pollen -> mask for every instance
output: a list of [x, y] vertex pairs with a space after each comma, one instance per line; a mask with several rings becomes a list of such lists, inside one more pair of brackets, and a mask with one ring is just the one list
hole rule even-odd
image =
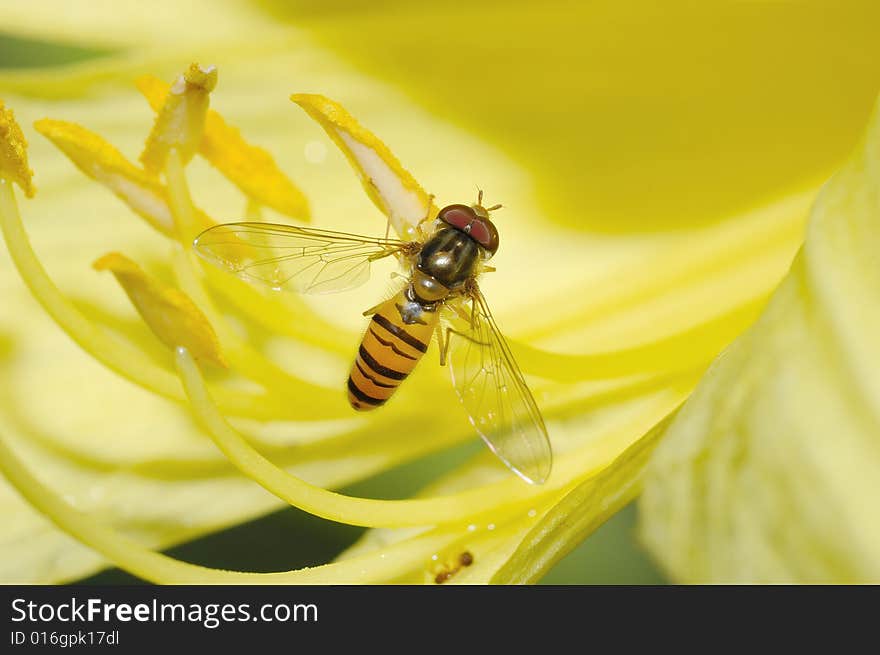
[[164, 285], [144, 272], [134, 261], [118, 252], [105, 255], [93, 263], [93, 267], [98, 271], [107, 270], [112, 272], [144, 320], [158, 338], [171, 349], [183, 347], [190, 351], [197, 360], [206, 361], [225, 368], [227, 364], [221, 352], [219, 341], [213, 328], [203, 313], [187, 295], [178, 289]]
[[27, 197], [33, 197], [36, 190], [32, 182], [33, 171], [29, 168], [27, 154], [27, 142], [17, 122], [11, 109], [6, 108], [2, 100], [0, 100], [0, 176], [10, 180], [19, 185]]
[[[264, 205], [291, 217], [307, 219], [310, 213], [307, 199], [304, 194], [279, 167], [269, 152], [248, 142], [236, 127], [230, 124], [216, 111], [208, 109], [205, 116], [203, 135], [197, 151], [222, 174], [248, 197], [259, 205]], [[169, 94], [169, 85], [153, 75], [143, 75], [135, 83], [154, 111], [162, 112]]]
[[[41, 119], [34, 124], [35, 129], [49, 139], [84, 173], [109, 189], [136, 213], [161, 232], [169, 236], [175, 236], [175, 226], [166, 187], [129, 161], [111, 144], [98, 135], [75, 123], [50, 119]], [[196, 216], [200, 226], [207, 227], [214, 222], [202, 212], [196, 210]]]
[[415, 233], [413, 226], [426, 217], [437, 213], [432, 198], [419, 184], [412, 175], [382, 141], [358, 122], [342, 105], [324, 96], [316, 94], [294, 94], [290, 98], [319, 124], [347, 158], [360, 179], [365, 191], [373, 202], [387, 217], [397, 233], [402, 236], [413, 237]]

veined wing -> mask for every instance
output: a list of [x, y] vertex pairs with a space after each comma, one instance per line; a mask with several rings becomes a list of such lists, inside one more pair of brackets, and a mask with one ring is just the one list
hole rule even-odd
[[317, 294], [337, 292], [354, 288], [368, 281], [371, 262], [403, 251], [414, 245], [403, 241], [287, 225], [255, 222], [224, 223], [210, 228], [201, 233], [194, 241], [194, 249], [204, 259], [229, 270], [244, 278], [264, 283], [277, 290], [288, 289], [303, 293]]
[[505, 340], [497, 326], [482, 293], [477, 288], [470, 298], [472, 313], [469, 327], [450, 354], [450, 369], [456, 391], [470, 418], [472, 424], [493, 452], [512, 470], [529, 483], [542, 484], [549, 476], [552, 465], [552, 454], [546, 428], [541, 413]]

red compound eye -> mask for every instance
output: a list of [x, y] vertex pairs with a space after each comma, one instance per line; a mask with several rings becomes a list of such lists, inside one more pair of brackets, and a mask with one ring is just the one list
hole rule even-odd
[[471, 223], [477, 219], [477, 216], [472, 208], [465, 205], [458, 204], [454, 205], [449, 205], [440, 211], [438, 217], [444, 222], [462, 231], [467, 232]]
[[486, 225], [482, 219], [476, 219], [471, 225], [469, 234], [472, 238], [485, 247], [487, 247], [490, 240], [490, 235]]
[[439, 219], [469, 236], [486, 250], [489, 256], [494, 255], [498, 248], [499, 240], [497, 229], [489, 219], [478, 215], [470, 206], [455, 204], [443, 208], [438, 215]]

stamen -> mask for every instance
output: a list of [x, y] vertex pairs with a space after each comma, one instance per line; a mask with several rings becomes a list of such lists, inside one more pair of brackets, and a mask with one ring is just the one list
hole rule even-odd
[[0, 469], [8, 481], [35, 509], [48, 518], [58, 527], [80, 542], [96, 550], [120, 568], [143, 579], [160, 584], [339, 584], [356, 582], [375, 583], [405, 575], [409, 570], [417, 569], [426, 558], [450, 541], [449, 533], [432, 532], [356, 557], [315, 567], [276, 573], [254, 573], [215, 569], [187, 563], [147, 549], [135, 541], [101, 524], [69, 504], [34, 477], [24, 463], [15, 456], [4, 438], [0, 437]]
[[[35, 128], [50, 140], [84, 173], [110, 190], [156, 229], [169, 236], [177, 236], [166, 188], [127, 160], [118, 150], [100, 136], [74, 123], [48, 119], [35, 122]], [[200, 210], [193, 208], [191, 222], [198, 225], [203, 229], [213, 224], [212, 220]]]
[[201, 361], [207, 361], [222, 367], [227, 367], [217, 336], [210, 322], [186, 294], [177, 289], [163, 285], [145, 273], [135, 262], [118, 253], [109, 253], [92, 264], [96, 270], [108, 270], [112, 272], [144, 320], [158, 338], [170, 348], [181, 346], [187, 347]]
[[262, 207], [257, 201], [250, 197], [248, 197], [246, 204], [244, 215], [246, 220], [259, 222], [262, 221]]
[[273, 389], [292, 400], [308, 398], [313, 409], [320, 409], [326, 417], [343, 418], [348, 416], [347, 410], [339, 401], [339, 394], [329, 389], [312, 384], [292, 375], [267, 358], [265, 354], [250, 345], [233, 330], [216, 307], [197, 277], [193, 253], [177, 248], [173, 254], [174, 271], [181, 288], [194, 300], [216, 331], [232, 369], [268, 389]]
[[190, 245], [197, 234], [200, 226], [194, 220], [194, 209], [184, 167], [176, 151], [172, 149], [168, 158], [166, 172], [170, 201], [185, 253], [178, 248], [175, 252], [175, 269], [180, 280], [191, 295], [198, 300], [202, 311], [209, 313], [211, 324], [219, 328], [229, 356], [235, 370], [261, 384], [268, 389], [276, 388], [285, 396], [309, 399], [309, 404], [313, 410], [320, 407], [327, 417], [342, 417], [345, 410], [337, 401], [337, 396], [325, 388], [316, 386], [294, 377], [270, 361], [261, 353], [248, 345], [231, 330], [215, 309], [208, 295], [198, 281]]
[[202, 67], [193, 63], [188, 70], [177, 79], [167, 95], [148, 138], [140, 158], [146, 172], [154, 177], [164, 169], [171, 150], [176, 150], [183, 164], [189, 162], [201, 144], [209, 102], [209, 96], [217, 82], [217, 69], [213, 66]]
[[203, 227], [196, 219], [194, 207], [184, 172], [184, 163], [177, 149], [173, 147], [168, 153], [165, 171], [166, 181], [168, 185], [168, 194], [178, 237], [184, 247], [189, 248], [196, 236], [202, 231]]
[[70, 337], [97, 359], [113, 370], [155, 393], [180, 400], [185, 399], [172, 374], [160, 368], [136, 349], [129, 346], [123, 342], [112, 339], [84, 316], [61, 293], [48, 276], [33, 251], [22, 225], [10, 183], [0, 178], [0, 222], [8, 250], [17, 269], [34, 296], [48, 313]]
[[347, 496], [312, 485], [276, 466], [251, 447], [243, 437], [229, 425], [215, 407], [193, 358], [185, 349], [178, 349], [176, 360], [181, 379], [197, 418], [220, 449], [240, 471], [275, 495], [292, 505], [316, 515], [342, 523], [371, 527], [397, 527], [438, 525], [446, 523], [459, 523], [491, 511], [497, 514], [499, 505], [504, 507], [503, 512], [513, 514], [530, 502], [553, 491], [551, 485], [537, 490], [511, 478], [451, 495], [425, 499], [377, 500]]
[[[181, 402], [185, 400], [178, 381], [172, 373], [158, 366], [141, 351], [122, 340], [111, 338], [106, 332], [80, 312], [60, 291], [45, 271], [32, 249], [21, 222], [11, 185], [7, 180], [0, 179], [0, 225], [12, 260], [27, 286], [46, 311], [71, 338], [95, 359], [125, 378], [161, 396]], [[226, 413], [243, 417], [281, 419], [287, 417], [303, 420], [311, 410], [310, 406], [292, 408], [289, 399], [272, 394], [257, 395], [237, 390], [228, 390], [221, 387], [215, 391], [219, 405]]]
[[[307, 200], [304, 194], [281, 170], [269, 152], [246, 141], [241, 135], [238, 129], [226, 123], [222, 116], [209, 108], [205, 117], [204, 132], [198, 151], [206, 159], [222, 174], [235, 185], [257, 206], [264, 205], [289, 216], [307, 221], [310, 214]], [[151, 75], [145, 75], [136, 80], [136, 85], [155, 111], [160, 111], [165, 103], [169, 87], [167, 83]], [[249, 219], [256, 218], [248, 214]]]
[[4, 178], [12, 181], [19, 185], [27, 197], [34, 197], [35, 189], [32, 182], [33, 171], [29, 168], [27, 153], [27, 143], [11, 109], [5, 108], [4, 103], [0, 99], [0, 178]]
[[383, 142], [356, 121], [339, 103], [318, 94], [296, 94], [291, 96], [291, 100], [299, 105], [324, 128], [328, 135], [343, 152], [358, 175], [366, 192], [373, 202], [386, 216], [401, 239], [409, 240], [417, 237], [417, 224], [427, 215], [435, 215], [438, 211], [430, 197], [410, 173], [406, 170]]
[[[185, 349], [177, 349], [178, 371], [196, 416], [220, 449], [240, 471], [275, 495], [292, 505], [316, 515], [339, 522], [372, 527], [394, 527], [436, 525], [468, 521], [490, 512], [499, 517], [521, 513], [542, 498], [551, 497], [572, 480], [581, 480], [602, 469], [619, 452], [618, 438], [629, 438], [647, 429], [684, 399], [688, 391], [660, 397], [655, 401], [656, 408], [648, 408], [633, 419], [612, 427], [603, 437], [599, 435], [560, 463], [558, 475], [539, 488], [524, 485], [517, 479], [510, 477], [451, 495], [433, 498], [384, 501], [346, 496], [314, 486], [276, 466], [251, 447], [244, 438], [227, 423], [214, 405], [193, 359]], [[689, 381], [681, 386], [689, 390], [693, 384]]]

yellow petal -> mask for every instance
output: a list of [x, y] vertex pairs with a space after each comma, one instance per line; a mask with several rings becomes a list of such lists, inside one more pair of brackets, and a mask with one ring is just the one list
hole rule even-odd
[[[81, 171], [108, 188], [121, 199], [136, 213], [158, 230], [170, 236], [176, 236], [175, 225], [165, 187], [128, 161], [117, 149], [98, 135], [74, 123], [50, 119], [43, 119], [35, 122], [35, 128], [62, 150]], [[203, 212], [197, 211], [197, 220], [206, 227], [214, 223]]]
[[4, 177], [18, 184], [28, 197], [33, 197], [35, 192], [32, 180], [33, 171], [29, 168], [27, 153], [27, 143], [11, 109], [6, 108], [2, 100], [0, 100], [0, 177]]
[[93, 265], [96, 270], [108, 270], [113, 273], [145, 321], [161, 341], [171, 348], [184, 347], [198, 360], [211, 362], [220, 366], [226, 366], [217, 337], [209, 322], [188, 296], [177, 289], [165, 286], [146, 274], [135, 262], [118, 253], [109, 253], [96, 261]]
[[[214, 110], [208, 109], [205, 119], [204, 134], [199, 147], [199, 153], [203, 156], [244, 193], [259, 204], [267, 206], [289, 216], [301, 219], [309, 218], [309, 209], [306, 197], [280, 169], [271, 155], [265, 149], [249, 144], [241, 135], [238, 129], [230, 125]], [[154, 75], [143, 75], [136, 81], [136, 85], [155, 111], [159, 111], [163, 106], [168, 93], [168, 85]]]
[[880, 352], [880, 113], [879, 102], [864, 140], [844, 168], [825, 185], [812, 211], [806, 243], [787, 277], [756, 324], [717, 360], [666, 434], [650, 464], [641, 505], [643, 539], [673, 578], [685, 582], [880, 583], [880, 524], [877, 520], [877, 502], [880, 497], [880, 377], [877, 372]]
[[190, 161], [201, 143], [205, 125], [205, 119], [209, 103], [209, 96], [217, 82], [217, 69], [213, 66], [202, 67], [194, 63], [186, 72], [180, 75], [172, 85], [157, 116], [140, 159], [146, 172], [155, 176], [164, 169], [169, 153], [172, 148], [178, 152], [184, 164]]
[[313, 94], [295, 94], [290, 98], [319, 123], [342, 151], [357, 173], [367, 193], [374, 203], [386, 216], [394, 229], [401, 238], [408, 239], [416, 236], [415, 225], [436, 211], [432, 199], [383, 143], [373, 134], [362, 126], [339, 104], [321, 95]]

